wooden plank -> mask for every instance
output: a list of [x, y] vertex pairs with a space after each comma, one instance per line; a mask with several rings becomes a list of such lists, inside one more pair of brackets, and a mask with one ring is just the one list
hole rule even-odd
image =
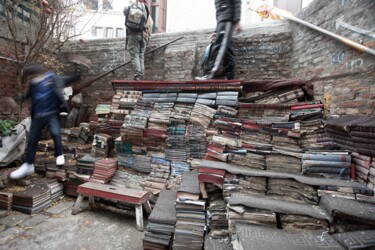
[[89, 206], [92, 208], [95, 204], [95, 197], [93, 196], [89, 196]]
[[136, 224], [137, 230], [142, 232], [144, 230], [143, 221], [143, 216], [142, 205], [136, 205]]
[[72, 213], [70, 214], [74, 215], [78, 214], [80, 212], [80, 208], [82, 201], [84, 197], [82, 194], [79, 194], [74, 205], [73, 210], [72, 208]]
[[142, 204], [147, 201], [149, 196], [148, 192], [144, 191], [137, 190], [118, 187], [97, 183], [92, 182], [88, 182], [83, 184], [78, 187], [78, 193], [88, 196], [94, 196], [123, 201], [135, 204]]
[[207, 199], [208, 197], [207, 190], [206, 192], [205, 184], [204, 182], [200, 182], [199, 185], [202, 196], [202, 198]]
[[145, 210], [149, 215], [150, 213], [151, 215], [152, 209], [148, 200], [144, 203], [143, 203]]

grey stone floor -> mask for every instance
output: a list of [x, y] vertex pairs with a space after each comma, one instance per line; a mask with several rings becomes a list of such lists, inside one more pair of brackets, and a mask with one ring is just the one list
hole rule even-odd
[[70, 249], [89, 250], [102, 249], [142, 249], [142, 243], [143, 233], [136, 230], [135, 215], [129, 212], [114, 211], [97, 205], [93, 210], [83, 212], [76, 215], [71, 215], [71, 210], [75, 200], [70, 198], [64, 198], [50, 207], [39, 213], [30, 216], [19, 212], [0, 210], [0, 249], [22, 249], [26, 250], [35, 249]]

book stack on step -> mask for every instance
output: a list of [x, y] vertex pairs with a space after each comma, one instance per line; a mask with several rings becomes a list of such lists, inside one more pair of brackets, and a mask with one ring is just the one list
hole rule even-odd
[[166, 143], [168, 148], [165, 151], [165, 158], [168, 160], [178, 162], [183, 162], [187, 160], [186, 143], [186, 125], [180, 124], [182, 125], [172, 126], [168, 127], [167, 132], [168, 137], [167, 135]]
[[182, 174], [186, 172], [190, 171], [190, 164], [189, 164], [185, 162], [172, 162], [171, 165], [171, 174], [168, 180], [168, 187], [169, 189], [178, 190], [180, 187], [181, 186]]
[[227, 173], [224, 180], [223, 189], [223, 195], [225, 200], [229, 200], [229, 197], [230, 199], [232, 193], [234, 193], [238, 192], [251, 194], [256, 195], [266, 195], [267, 179], [266, 177], [256, 177], [240, 175], [231, 174]]
[[46, 152], [36, 152], [34, 165], [35, 169], [35, 172], [40, 173], [45, 173], [46, 171], [46, 158], [48, 157], [48, 153]]
[[352, 163], [351, 160], [351, 156], [348, 152], [342, 151], [331, 151], [333, 152], [325, 151], [320, 152], [316, 152], [308, 153], [303, 154], [302, 159], [302, 174], [306, 175], [317, 176], [321, 176], [335, 178], [340, 178], [349, 179], [351, 175], [351, 167]]
[[375, 116], [370, 116], [346, 115], [336, 119], [328, 120], [325, 127], [327, 133], [332, 139], [334, 145], [338, 146], [343, 149], [349, 150], [353, 152], [357, 152], [361, 154], [373, 157], [375, 154], [374, 143], [375, 145]]
[[191, 111], [193, 108], [193, 104], [180, 103], [176, 103], [173, 108], [170, 118], [171, 123], [182, 124], [186, 124], [189, 120]]
[[103, 183], [108, 183], [112, 178], [115, 174], [117, 170], [117, 159], [111, 158], [104, 158], [99, 160], [95, 161], [93, 175], [90, 177], [90, 181], [93, 182]]
[[375, 157], [372, 157], [372, 160], [370, 165], [369, 174], [369, 181], [367, 185], [369, 188], [375, 191]]
[[63, 188], [64, 190], [63, 184], [55, 179], [33, 179], [32, 183], [42, 185], [46, 185], [50, 188], [51, 194], [51, 201], [54, 202], [64, 197]]
[[0, 192], [0, 209], [9, 210], [11, 209], [13, 202], [13, 194], [9, 192]]
[[79, 126], [80, 126], [80, 130], [77, 142], [80, 144], [88, 144], [92, 139], [92, 137], [90, 129], [90, 125], [87, 123], [80, 123]]
[[227, 214], [226, 203], [221, 196], [216, 198], [217, 199], [213, 198], [209, 193], [209, 204], [208, 208], [209, 214], [209, 233], [210, 237], [215, 238], [223, 238], [228, 236], [228, 222], [226, 216]]
[[319, 101], [310, 101], [312, 102], [297, 103], [292, 106], [291, 107], [291, 112], [290, 119], [294, 121], [300, 120], [304, 120], [319, 119], [323, 118], [324, 104], [323, 104]]
[[162, 190], [160, 193], [156, 203], [148, 219], [149, 221], [147, 225], [146, 230], [143, 241], [143, 249], [166, 249], [164, 250], [170, 249], [171, 241], [176, 221], [176, 210], [175, 205], [176, 195], [176, 191], [170, 190]]
[[188, 158], [201, 159], [205, 156], [207, 149], [206, 134], [204, 129], [200, 127], [192, 125], [188, 125], [187, 127], [186, 125], [186, 136], [187, 144]]
[[193, 124], [206, 128], [209, 126], [216, 112], [216, 110], [205, 105], [204, 105], [197, 103], [196, 103], [193, 108], [190, 114], [190, 122]]
[[28, 186], [25, 190], [13, 193], [13, 209], [24, 213], [31, 214], [39, 212], [51, 204], [51, 193], [50, 189], [47, 185], [39, 184], [35, 184]]
[[303, 215], [291, 214], [279, 214], [280, 222], [282, 229], [288, 230], [291, 231], [299, 231], [303, 232], [310, 231], [328, 231], [329, 227], [328, 221], [327, 220], [319, 219]]
[[216, 102], [216, 106], [222, 105], [229, 106], [236, 106], [238, 101], [238, 92], [236, 91], [222, 91], [224, 92], [219, 92], [217, 93]]
[[367, 183], [369, 179], [370, 169], [371, 162], [371, 158], [370, 156], [366, 156], [355, 152], [352, 152], [351, 155], [352, 162], [354, 166], [355, 172], [355, 179], [361, 183]]
[[147, 173], [147, 174], [151, 172], [151, 165], [150, 158], [149, 156], [141, 155], [134, 155], [134, 161], [132, 166], [130, 166], [131, 168], [135, 170], [143, 173]]
[[142, 92], [138, 91], [120, 91], [118, 90], [112, 99], [111, 110], [112, 113], [119, 114], [129, 114], [131, 110], [132, 110], [136, 103], [142, 96]]
[[139, 144], [142, 142], [143, 134], [144, 129], [147, 127], [148, 117], [148, 113], [146, 113], [142, 111], [135, 110], [132, 114], [126, 116], [121, 128], [121, 135], [126, 142]]
[[194, 104], [196, 102], [198, 95], [197, 93], [178, 93], [178, 96], [176, 101], [178, 102], [176, 103], [185, 103]]
[[332, 140], [330, 139], [325, 131], [323, 121], [320, 119], [315, 119], [317, 120], [300, 121], [300, 130], [301, 136], [298, 141], [301, 148], [306, 149], [312, 150], [317, 149], [321, 149], [325, 147], [325, 146], [329, 146], [328, 147], [332, 145]]
[[200, 167], [198, 170], [198, 179], [200, 183], [209, 183], [217, 185], [218, 187], [222, 187], [224, 182], [224, 177], [226, 173], [226, 171], [222, 169]]
[[174, 104], [175, 103], [155, 103], [149, 119], [149, 123], [148, 126], [151, 127], [167, 127], [170, 122], [170, 116], [172, 112]]
[[46, 159], [45, 163], [46, 165], [46, 177], [50, 178], [54, 178], [56, 177], [56, 173], [60, 170], [59, 169], [56, 165], [56, 158], [53, 156], [48, 156]]
[[178, 94], [179, 93], [144, 93], [142, 97], [142, 101], [144, 102], [161, 103], [172, 103], [176, 102]]
[[216, 104], [217, 93], [215, 92], [213, 93], [203, 93], [198, 95], [196, 102], [197, 103], [204, 105], [211, 106], [215, 106]]
[[146, 182], [147, 176], [147, 175], [128, 168], [126, 168], [119, 166], [119, 167], [115, 175], [110, 182], [110, 184], [115, 186], [129, 188], [139, 190], [144, 190], [144, 183]]
[[76, 172], [77, 174], [86, 175], [92, 175], [94, 170], [94, 162], [101, 158], [96, 157], [92, 157], [92, 156], [87, 154], [82, 157], [78, 159], [77, 160], [77, 167]]
[[215, 117], [219, 117], [236, 118], [237, 116], [238, 110], [235, 108], [222, 105], [219, 105], [216, 111], [215, 116]]
[[204, 233], [206, 225], [205, 201], [199, 199], [200, 197], [200, 191], [198, 179], [198, 173], [195, 169], [194, 171], [185, 172], [182, 177], [181, 188], [177, 191], [176, 210], [177, 221], [176, 223], [173, 244], [173, 249], [182, 249], [187, 247], [188, 245], [190, 249], [203, 249]]
[[267, 192], [267, 196], [271, 198], [282, 200], [292, 201], [302, 203], [306, 203], [314, 205], [318, 205], [319, 199], [316, 188], [310, 185], [306, 184], [290, 179], [269, 178], [268, 181]]
[[92, 146], [92, 150], [91, 152], [93, 156], [98, 157], [107, 157], [109, 153], [109, 149], [112, 142], [112, 136], [107, 134], [103, 134], [99, 133], [94, 135]]
[[151, 160], [151, 173], [148, 175], [147, 180], [144, 185], [144, 189], [155, 195], [157, 194], [166, 187], [166, 184], [168, 179], [170, 175], [170, 165], [171, 165], [170, 161], [169, 161], [165, 159], [156, 157], [152, 157]]

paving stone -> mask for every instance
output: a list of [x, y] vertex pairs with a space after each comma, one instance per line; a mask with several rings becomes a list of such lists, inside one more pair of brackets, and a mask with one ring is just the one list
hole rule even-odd
[[14, 212], [5, 217], [1, 219], [0, 220], [0, 224], [2, 224], [6, 226], [14, 226], [24, 221], [29, 218], [30, 218], [30, 215], [25, 214], [17, 212]]
[[70, 201], [62, 201], [52, 207], [46, 210], [46, 212], [53, 214], [58, 214], [68, 209], [71, 209], [74, 204], [74, 202]]
[[7, 216], [10, 212], [7, 210], [0, 210], [0, 218]]
[[0, 235], [0, 245], [4, 244], [8, 241], [16, 238], [25, 231], [25, 229], [18, 227], [12, 227], [6, 230], [1, 232]]
[[26, 227], [32, 227], [41, 223], [50, 217], [43, 214], [35, 214], [37, 215], [33, 216], [22, 223], [19, 225]]

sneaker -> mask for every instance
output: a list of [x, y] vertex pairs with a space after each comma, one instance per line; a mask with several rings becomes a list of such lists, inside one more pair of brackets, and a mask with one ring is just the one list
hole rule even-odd
[[33, 174], [35, 171], [34, 164], [24, 163], [18, 169], [14, 171], [10, 174], [10, 178], [14, 180], [22, 179], [23, 178]]
[[60, 166], [58, 165], [64, 165], [65, 164], [65, 160], [64, 155], [61, 155], [57, 157], [56, 160], [56, 165]]
[[195, 77], [195, 80], [199, 80], [203, 81], [206, 80], [210, 80], [214, 79], [214, 73], [212, 72], [209, 74], [205, 75], [201, 77]]

